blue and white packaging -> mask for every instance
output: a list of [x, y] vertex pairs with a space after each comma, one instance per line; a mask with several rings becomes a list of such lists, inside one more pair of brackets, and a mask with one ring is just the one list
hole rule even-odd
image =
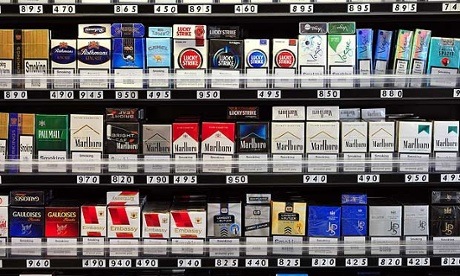
[[341, 207], [333, 206], [309, 206], [308, 231], [308, 237], [341, 237]]
[[246, 73], [248, 78], [246, 80], [246, 88], [266, 88], [268, 84], [266, 77], [268, 73], [270, 66], [269, 52], [270, 48], [270, 39], [244, 39], [244, 57], [245, 61], [244, 64]]
[[[145, 66], [145, 38], [112, 38], [112, 66], [115, 77], [114, 88], [143, 88], [143, 79], [138, 76], [142, 76]], [[137, 78], [133, 78], [135, 75]]]
[[367, 216], [368, 218], [367, 209], [367, 205], [343, 205], [342, 208], [342, 217], [341, 221], [342, 227], [342, 236], [367, 236]]
[[436, 79], [432, 79], [430, 83], [431, 85], [442, 86], [447, 86], [452, 87], [456, 85], [456, 78], [454, 75], [450, 79], [449, 76], [458, 74], [459, 63], [460, 41], [459, 39], [447, 38], [436, 37], [432, 37], [430, 46], [428, 64], [427, 74], [438, 75], [442, 75], [442, 77]]
[[74, 39], [52, 39], [50, 52], [51, 66], [52, 74], [56, 76], [62, 77], [66, 76], [70, 79], [57, 79], [53, 81], [54, 88], [65, 89], [72, 89], [75, 87], [75, 83], [72, 78], [75, 75], [77, 67], [77, 41]]
[[377, 41], [374, 54], [374, 74], [386, 74], [388, 69], [388, 64], [390, 56], [391, 45], [393, 32], [384, 30], [378, 30], [377, 35]]
[[166, 88], [170, 86], [168, 75], [170, 71], [172, 63], [172, 27], [149, 27], [149, 38], [146, 39], [146, 55], [149, 78], [149, 82], [148, 83], [149, 87], [153, 87]]
[[342, 194], [341, 198], [342, 204], [353, 205], [359, 205], [363, 204], [363, 205], [367, 204], [367, 194]]
[[373, 45], [373, 29], [357, 29], [357, 59], [358, 73], [362, 75], [368, 75], [372, 74], [372, 63], [373, 51], [372, 53]]
[[143, 24], [139, 23], [115, 23], [111, 25], [111, 33], [112, 37], [126, 37], [143, 38], [145, 35], [145, 28]]

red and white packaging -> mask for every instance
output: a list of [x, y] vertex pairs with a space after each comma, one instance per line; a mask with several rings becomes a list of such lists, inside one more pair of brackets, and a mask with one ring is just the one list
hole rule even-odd
[[145, 206], [142, 215], [143, 225], [142, 230], [142, 238], [161, 238], [165, 239], [170, 237], [170, 215], [168, 210], [163, 210], [155, 208], [155, 206]]
[[108, 214], [107, 235], [108, 238], [140, 238], [141, 232], [141, 206], [108, 206], [107, 209]]
[[82, 205], [81, 208], [81, 236], [86, 237], [105, 237], [107, 234], [106, 230], [107, 222], [107, 207], [104, 205]]
[[8, 207], [9, 205], [9, 196], [7, 195], [0, 195], [0, 207]]
[[207, 32], [206, 27], [205, 25], [199, 25], [179, 24], [174, 24], [173, 27], [173, 38], [176, 39], [188, 39], [205, 40]]
[[188, 239], [193, 238], [206, 238], [206, 210], [186, 210], [171, 210], [170, 215], [171, 227], [170, 238], [184, 238]]
[[280, 79], [275, 80], [275, 87], [294, 87], [295, 83], [294, 79], [297, 69], [298, 49], [297, 45], [298, 41], [297, 39], [273, 39], [273, 60], [272, 64], [273, 68], [273, 73], [275, 76], [287, 78], [285, 79]]
[[197, 69], [206, 69], [207, 67], [208, 45], [207, 40], [180, 39], [179, 39], [174, 39], [174, 55], [175, 59], [174, 66], [175, 69], [190, 69], [188, 70]]
[[8, 228], [9, 223], [8, 216], [9, 216], [8, 212], [9, 200], [9, 196], [7, 195], [0, 195], [0, 238], [7, 238], [9, 234], [9, 226]]
[[235, 123], [224, 123], [202, 122], [202, 139], [201, 150], [202, 154], [219, 154], [230, 155], [234, 154], [235, 146]]
[[139, 191], [108, 191], [107, 194], [107, 205], [119, 205], [123, 206], [128, 205], [138, 205], [140, 204], [139, 195]]
[[173, 154], [198, 154], [199, 124], [197, 123], [173, 123]]

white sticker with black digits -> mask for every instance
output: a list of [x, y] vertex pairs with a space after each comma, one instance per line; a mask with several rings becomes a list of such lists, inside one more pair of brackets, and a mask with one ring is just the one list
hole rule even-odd
[[376, 174], [367, 174], [363, 175], [358, 175], [357, 178], [357, 183], [379, 183], [380, 181], [380, 175]]
[[442, 12], [460, 12], [460, 4], [458, 3], [443, 3], [442, 6]]
[[245, 267], [257, 268], [258, 267], [268, 267], [268, 259], [246, 259], [245, 263]]
[[147, 268], [154, 268], [158, 267], [158, 260], [156, 259], [137, 259], [135, 263], [136, 267]]
[[422, 183], [429, 182], [429, 175], [427, 174], [405, 174], [405, 182], [408, 183]]
[[162, 176], [147, 176], [147, 184], [168, 184], [169, 182], [169, 176], [164, 176], [164, 175]]
[[197, 268], [201, 267], [201, 259], [178, 259], [177, 263], [177, 267], [180, 268]]
[[454, 89], [453, 92], [453, 97], [456, 98], [460, 98], [460, 89]]
[[378, 261], [378, 266], [383, 267], [387, 267], [402, 266], [402, 258], [379, 258]]
[[417, 3], [394, 3], [392, 8], [393, 13], [416, 13], [417, 11]]
[[229, 175], [227, 176], [226, 177], [226, 184], [247, 184], [248, 182], [248, 176], [246, 175], [237, 175], [233, 176]]
[[4, 99], [7, 100], [24, 100], [28, 99], [28, 95], [27, 91], [4, 91]]
[[50, 268], [50, 260], [48, 259], [27, 259], [26, 262], [26, 268]]
[[174, 177], [174, 184], [196, 184], [197, 182], [197, 176], [179, 175], [175, 176]]
[[118, 100], [131, 100], [138, 99], [138, 91], [116, 91], [115, 94], [115, 98]]
[[315, 267], [335, 267], [336, 265], [336, 259], [334, 258], [313, 258], [312, 261], [312, 266]]
[[407, 266], [430, 266], [430, 258], [408, 258], [407, 261]]
[[74, 91], [50, 91], [50, 99], [53, 100], [70, 100], [74, 99]]
[[43, 14], [43, 5], [20, 5], [19, 8], [19, 13], [22, 14]]
[[446, 183], [453, 182], [460, 182], [460, 174], [441, 174], [440, 180], [442, 181], [440, 182], [448, 182]]
[[111, 178], [111, 184], [134, 184], [134, 178], [133, 176], [119, 175], [112, 175]]
[[191, 14], [208, 14], [212, 13], [212, 6], [210, 5], [188, 5], [188, 13]]
[[79, 99], [86, 100], [100, 100], [104, 98], [103, 93], [103, 91], [79, 91]]
[[111, 259], [110, 261], [109, 259], [109, 263], [108, 267], [111, 268], [129, 268], [132, 266], [132, 262], [131, 259]]
[[96, 175], [78, 175], [77, 178], [77, 184], [99, 184], [100, 182], [100, 176]]
[[381, 98], [391, 99], [398, 98], [402, 98], [403, 96], [403, 90], [381, 90], [380, 97]]
[[340, 90], [318, 90], [317, 93], [317, 98], [320, 99], [336, 99], [340, 98]]
[[304, 175], [303, 178], [303, 182], [304, 184], [317, 183], [327, 183], [327, 175]]
[[460, 266], [460, 258], [456, 257], [445, 257], [441, 258], [441, 266]]
[[258, 12], [258, 5], [250, 4], [245, 4], [243, 5], [235, 5], [234, 8], [234, 13], [237, 14], [257, 14]]
[[293, 14], [304, 14], [313, 13], [313, 4], [290, 4], [290, 13]]
[[281, 97], [281, 90], [258, 90], [257, 93], [257, 98], [260, 99], [280, 99]]
[[216, 259], [215, 262], [215, 267], [224, 268], [231, 268], [238, 267], [238, 259]]
[[370, 11], [370, 4], [366, 3], [367, 4], [348, 4], [347, 12], [350, 13], [369, 13]]
[[278, 258], [280, 259], [277, 259], [277, 266], [280, 267], [300, 267], [300, 259], [296, 258], [297, 259]]
[[196, 99], [203, 100], [216, 100], [220, 99], [220, 91], [218, 90], [213, 90], [211, 91], [197, 91], [196, 98]]
[[137, 14], [138, 12], [138, 5], [114, 5], [114, 14]]
[[106, 260], [104, 259], [83, 259], [82, 262], [82, 267], [85, 268], [105, 268], [106, 266]]
[[75, 14], [75, 9], [76, 11], [75, 5], [53, 5], [52, 11], [53, 9], [53, 14]]
[[171, 91], [147, 91], [147, 99], [150, 100], [167, 100], [171, 99]]
[[178, 11], [177, 5], [154, 5], [154, 13], [159, 14], [176, 14]]
[[366, 258], [346, 258], [345, 262], [345, 266], [348, 267], [367, 267], [368, 265], [368, 259]]

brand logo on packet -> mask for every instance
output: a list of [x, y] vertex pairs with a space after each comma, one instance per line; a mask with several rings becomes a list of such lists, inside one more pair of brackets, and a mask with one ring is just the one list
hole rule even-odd
[[254, 49], [256, 50], [252, 50], [247, 56], [247, 62], [250, 67], [256, 68], [260, 68], [266, 66], [267, 61], [267, 57], [265, 53], [262, 51], [258, 49]]
[[236, 69], [239, 67], [240, 63], [240, 59], [238, 55], [239, 54], [234, 51], [234, 49], [229, 46], [225, 46], [217, 51], [214, 55], [214, 56], [212, 60], [212, 67], [216, 67], [232, 69]]
[[290, 68], [294, 66], [296, 61], [296, 59], [294, 54], [292, 51], [285, 49], [278, 52], [275, 57], [276, 66], [280, 68]]
[[92, 41], [87, 44], [88, 45], [79, 49], [79, 53], [78, 58], [80, 61], [84, 63], [93, 65], [98, 64], [102, 64], [110, 60], [110, 50], [98, 44], [100, 43], [96, 41]]
[[60, 42], [59, 45], [51, 49], [51, 57], [52, 61], [53, 61], [60, 64], [68, 64], [74, 62], [76, 59], [76, 49], [70, 46], [69, 46], [67, 42]]
[[191, 48], [186, 48], [180, 53], [178, 58], [178, 62], [181, 68], [186, 69], [198, 69], [202, 67], [203, 58], [202, 57], [201, 53], [195, 49]]
[[89, 26], [84, 28], [84, 33], [95, 35], [102, 34], [106, 32], [107, 31], [105, 27], [99, 26]]

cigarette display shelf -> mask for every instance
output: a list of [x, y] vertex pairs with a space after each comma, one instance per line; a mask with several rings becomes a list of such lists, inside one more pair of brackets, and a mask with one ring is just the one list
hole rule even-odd
[[458, 15], [460, 11], [460, 5], [455, 2], [417, 2], [403, 3], [399, 2], [365, 3], [361, 2], [357, 3], [313, 3], [305, 1], [304, 3], [248, 3], [235, 1], [234, 4], [221, 3], [198, 4], [185, 4], [181, 3], [161, 4], [122, 3], [104, 4], [1, 4], [1, 16], [81, 16], [163, 16], [236, 16], [280, 16], [333, 16], [380, 15], [392, 16], [399, 15]]
[[[236, 240], [233, 246], [226, 245], [232, 252], [223, 250], [222, 246], [209, 246], [208, 239], [200, 245], [194, 245], [194, 254], [181, 253], [181, 250], [192, 249], [185, 245], [173, 246], [165, 241], [165, 245], [147, 253], [143, 250], [151, 250], [148, 245], [138, 242], [134, 245], [124, 247], [120, 245], [116, 247], [107, 244], [95, 249], [79, 245], [74, 248], [48, 248], [46, 242], [34, 248], [5, 250], [0, 258], [1, 270], [16, 269], [26, 269], [32, 271], [51, 269], [101, 269], [105, 268], [116, 269], [233, 269], [255, 268], [264, 269], [274, 268], [283, 270], [296, 269], [320, 269], [324, 268], [352, 270], [358, 268], [400, 269], [405, 268], [438, 268], [442, 267], [455, 270], [460, 267], [460, 254], [432, 254], [431, 246], [422, 247], [418, 244], [418, 249], [427, 250], [426, 254], [407, 255], [403, 253], [405, 245], [393, 245], [393, 250], [401, 251], [401, 254], [371, 254], [371, 250], [384, 249], [385, 246], [372, 245], [368, 242], [362, 246], [366, 251], [361, 255], [343, 254], [344, 243], [328, 244], [327, 249], [301, 241], [297, 244], [282, 245], [274, 245], [271, 239], [265, 244], [249, 245], [244, 243], [245, 238], [237, 239], [219, 239], [221, 240]], [[340, 251], [335, 255], [330, 255], [311, 252], [313, 250], [325, 250]], [[29, 255], [20, 255], [27, 251]]]

